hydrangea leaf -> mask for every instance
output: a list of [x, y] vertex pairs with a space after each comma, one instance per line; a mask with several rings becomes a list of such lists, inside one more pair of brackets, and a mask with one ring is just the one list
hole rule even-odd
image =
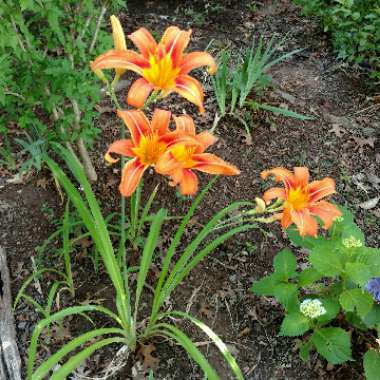
[[371, 349], [364, 354], [363, 361], [365, 376], [366, 376], [366, 380], [377, 380], [379, 379], [380, 367], [380, 354], [377, 350]]
[[340, 364], [344, 362], [352, 359], [351, 349], [350, 344], [350, 334], [341, 328], [335, 327], [327, 327], [315, 331], [310, 339], [316, 348], [317, 352], [321, 355], [332, 364]]
[[298, 310], [299, 306], [298, 289], [296, 284], [288, 283], [280, 283], [274, 287], [274, 295], [277, 299], [288, 312]]
[[282, 322], [281, 327], [279, 334], [281, 336], [293, 336], [291, 337], [303, 335], [304, 333], [310, 329], [310, 324], [309, 319], [302, 314], [298, 312], [292, 312], [285, 316]]
[[324, 241], [319, 244], [313, 248], [309, 256], [310, 262], [314, 268], [324, 276], [336, 276], [342, 273], [343, 269], [343, 266], [340, 254], [337, 251], [335, 242], [331, 241]]
[[297, 262], [296, 257], [289, 249], [284, 249], [275, 256], [274, 261], [274, 268], [276, 277], [282, 280], [287, 280], [295, 275], [297, 266]]
[[354, 283], [360, 286], [364, 286], [372, 276], [371, 273], [370, 269], [366, 264], [355, 262], [357, 263], [347, 263], [345, 267], [346, 271], [347, 274]]
[[364, 291], [359, 288], [353, 288], [355, 289], [350, 289], [343, 292], [342, 293], [339, 298], [339, 301], [343, 309], [348, 312], [352, 312], [356, 311], [359, 316], [363, 318], [368, 314], [371, 309], [373, 305], [373, 299], [370, 294], [366, 291]]

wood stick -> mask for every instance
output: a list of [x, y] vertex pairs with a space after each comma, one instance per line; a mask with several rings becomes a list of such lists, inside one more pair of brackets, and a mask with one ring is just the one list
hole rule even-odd
[[6, 257], [4, 249], [0, 247], [0, 379], [9, 380], [21, 380], [21, 361], [16, 340], [16, 334], [14, 322], [11, 296], [10, 281], [9, 270], [8, 270]]

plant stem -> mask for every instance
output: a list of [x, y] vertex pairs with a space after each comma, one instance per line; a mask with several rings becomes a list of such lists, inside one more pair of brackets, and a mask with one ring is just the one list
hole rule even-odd
[[93, 38], [90, 45], [89, 52], [90, 53], [91, 53], [95, 46], [97, 38], [100, 28], [102, 20], [106, 12], [107, 8], [105, 5], [103, 5], [100, 12], [99, 17], [97, 21], [96, 28], [94, 33]]

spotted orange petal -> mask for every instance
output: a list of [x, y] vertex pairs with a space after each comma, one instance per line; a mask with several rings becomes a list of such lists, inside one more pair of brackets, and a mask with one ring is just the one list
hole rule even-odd
[[153, 89], [154, 87], [148, 82], [143, 78], [142, 78], [135, 80], [129, 90], [127, 100], [128, 104], [134, 107], [138, 108], [142, 108]]
[[115, 163], [120, 159], [114, 159], [111, 154], [111, 153], [115, 153], [124, 156], [129, 157], [133, 157], [134, 155], [132, 149], [134, 145], [131, 139], [122, 139], [116, 141], [110, 145], [105, 156], [105, 160], [111, 163]]
[[317, 203], [308, 207], [309, 210], [311, 214], [316, 215], [321, 219], [324, 224], [322, 228], [329, 229], [333, 223], [334, 219], [342, 215], [341, 211], [334, 205], [326, 201], [321, 201]]
[[149, 31], [145, 28], [141, 28], [136, 31], [128, 36], [128, 37], [139, 50], [143, 56], [147, 59], [149, 59], [150, 55], [154, 55], [156, 51], [157, 47], [157, 44], [155, 40]]
[[143, 165], [137, 158], [135, 158], [126, 163], [123, 169], [121, 182], [119, 188], [120, 191], [123, 196], [127, 197], [131, 196], [136, 189], [145, 171], [148, 167], [147, 165]]
[[290, 213], [290, 209], [285, 207], [282, 213], [281, 214], [281, 224], [284, 229], [288, 228], [292, 223], [292, 219]]
[[143, 112], [139, 110], [135, 110], [127, 111], [118, 110], [117, 115], [124, 121], [128, 128], [131, 135], [132, 139], [134, 145], [138, 145], [140, 140], [141, 136], [146, 134], [151, 131], [150, 123]]
[[187, 74], [191, 71], [197, 68], [204, 66], [209, 66], [209, 73], [212, 74], [216, 72], [217, 68], [216, 62], [210, 54], [206, 52], [192, 52], [187, 54], [183, 57], [183, 61], [181, 65], [181, 69], [180, 74]]
[[200, 83], [195, 79], [187, 75], [181, 75], [176, 78], [176, 86], [173, 91], [184, 97], [186, 99], [199, 107], [199, 111], [204, 114], [204, 109], [203, 104], [204, 96], [203, 89]]
[[315, 202], [329, 195], [331, 195], [335, 193], [336, 192], [335, 187], [335, 181], [331, 178], [327, 177], [321, 180], [311, 182], [308, 186], [307, 189], [309, 193], [309, 201], [311, 202]]

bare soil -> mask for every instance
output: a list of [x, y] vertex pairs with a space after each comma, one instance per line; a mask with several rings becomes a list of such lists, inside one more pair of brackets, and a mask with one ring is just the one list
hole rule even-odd
[[[129, 0], [129, 12], [119, 15], [127, 34], [142, 26], [160, 34], [171, 24], [193, 29], [193, 38], [189, 50], [203, 50], [213, 38], [211, 49], [216, 52], [225, 47], [240, 49], [249, 46], [253, 37], [264, 36], [267, 40], [273, 36], [287, 37], [284, 51], [302, 48], [302, 52], [272, 69], [273, 87], [262, 94], [252, 94], [273, 105], [284, 105], [297, 112], [313, 116], [315, 120], [302, 122], [263, 112], [251, 114], [252, 142], [238, 121], [230, 118], [222, 119], [216, 131], [219, 141], [211, 151], [240, 167], [242, 174], [238, 177], [220, 178], [206, 197], [193, 222], [190, 235], [216, 211], [236, 200], [252, 200], [265, 189], [259, 175], [262, 170], [277, 166], [308, 166], [314, 178], [330, 176], [336, 179], [338, 195], [333, 199], [353, 210], [358, 224], [365, 231], [368, 245], [379, 246], [380, 208], [362, 209], [361, 204], [380, 195], [380, 126], [379, 89], [362, 69], [337, 60], [326, 35], [321, 32], [317, 20], [302, 17], [289, 0], [239, 1], [226, 0], [212, 1], [149, 1]], [[232, 238], [202, 263], [176, 292], [171, 302], [174, 309], [185, 310], [187, 306], [193, 315], [206, 322], [229, 345], [247, 379], [361, 379], [361, 353], [364, 343], [355, 336], [354, 361], [340, 366], [330, 366], [314, 353], [306, 364], [299, 359], [296, 347], [300, 341], [277, 336], [283, 315], [280, 307], [271, 299], [255, 296], [248, 291], [252, 282], [271, 271], [273, 257], [281, 248], [290, 245], [278, 226]], [[13, 292], [15, 296], [24, 279], [32, 272], [32, 258], [36, 255], [35, 250], [53, 231], [63, 209], [60, 197], [49, 174], [46, 170], [23, 184], [0, 183], [0, 243], [6, 249], [13, 279]], [[105, 166], [102, 158], [108, 144], [118, 138], [119, 122], [113, 112], [105, 111], [96, 122], [102, 130], [102, 138], [92, 152], [100, 179], [94, 187], [104, 207], [105, 214], [117, 211], [119, 200], [118, 190], [119, 170]], [[111, 308], [113, 293], [104, 273], [96, 273], [83, 244], [73, 257], [74, 280], [78, 288], [75, 299], [62, 297], [62, 305], [102, 299]], [[203, 379], [202, 375], [183, 350], [167, 342], [155, 341], [155, 356], [160, 358], [154, 376], [158, 379]], [[206, 115], [201, 117], [195, 108], [174, 95], [157, 105], [178, 114], [185, 111], [194, 117], [199, 131], [210, 128], [217, 108], [209, 79], [198, 77], [205, 80], [206, 98]], [[183, 215], [192, 201], [178, 197], [175, 190], [166, 186], [166, 180], [148, 173], [145, 177], [144, 198], [160, 182], [160, 188], [155, 207], [166, 207], [171, 215]], [[22, 302], [15, 313], [21, 353], [24, 358], [32, 330], [39, 317], [30, 305]], [[232, 378], [218, 353], [201, 334], [190, 326], [185, 326], [187, 333], [195, 340], [224, 379]], [[85, 322], [72, 321], [55, 337], [46, 337], [45, 355], [64, 339], [84, 331], [88, 326]], [[109, 363], [115, 352], [108, 350], [96, 355], [81, 369], [92, 377]], [[113, 379], [131, 379], [138, 358], [131, 357], [124, 369]], [[169, 225], [161, 243], [162, 251], [174, 225]], [[35, 285], [31, 291], [37, 299], [44, 299]], [[54, 266], [56, 257], [43, 257], [44, 262]], [[105, 98], [100, 105], [105, 110], [112, 106]], [[43, 291], [52, 279], [48, 278], [42, 282]], [[122, 103], [127, 95], [125, 90], [119, 94]], [[202, 176], [202, 184], [206, 184], [209, 178]]]

